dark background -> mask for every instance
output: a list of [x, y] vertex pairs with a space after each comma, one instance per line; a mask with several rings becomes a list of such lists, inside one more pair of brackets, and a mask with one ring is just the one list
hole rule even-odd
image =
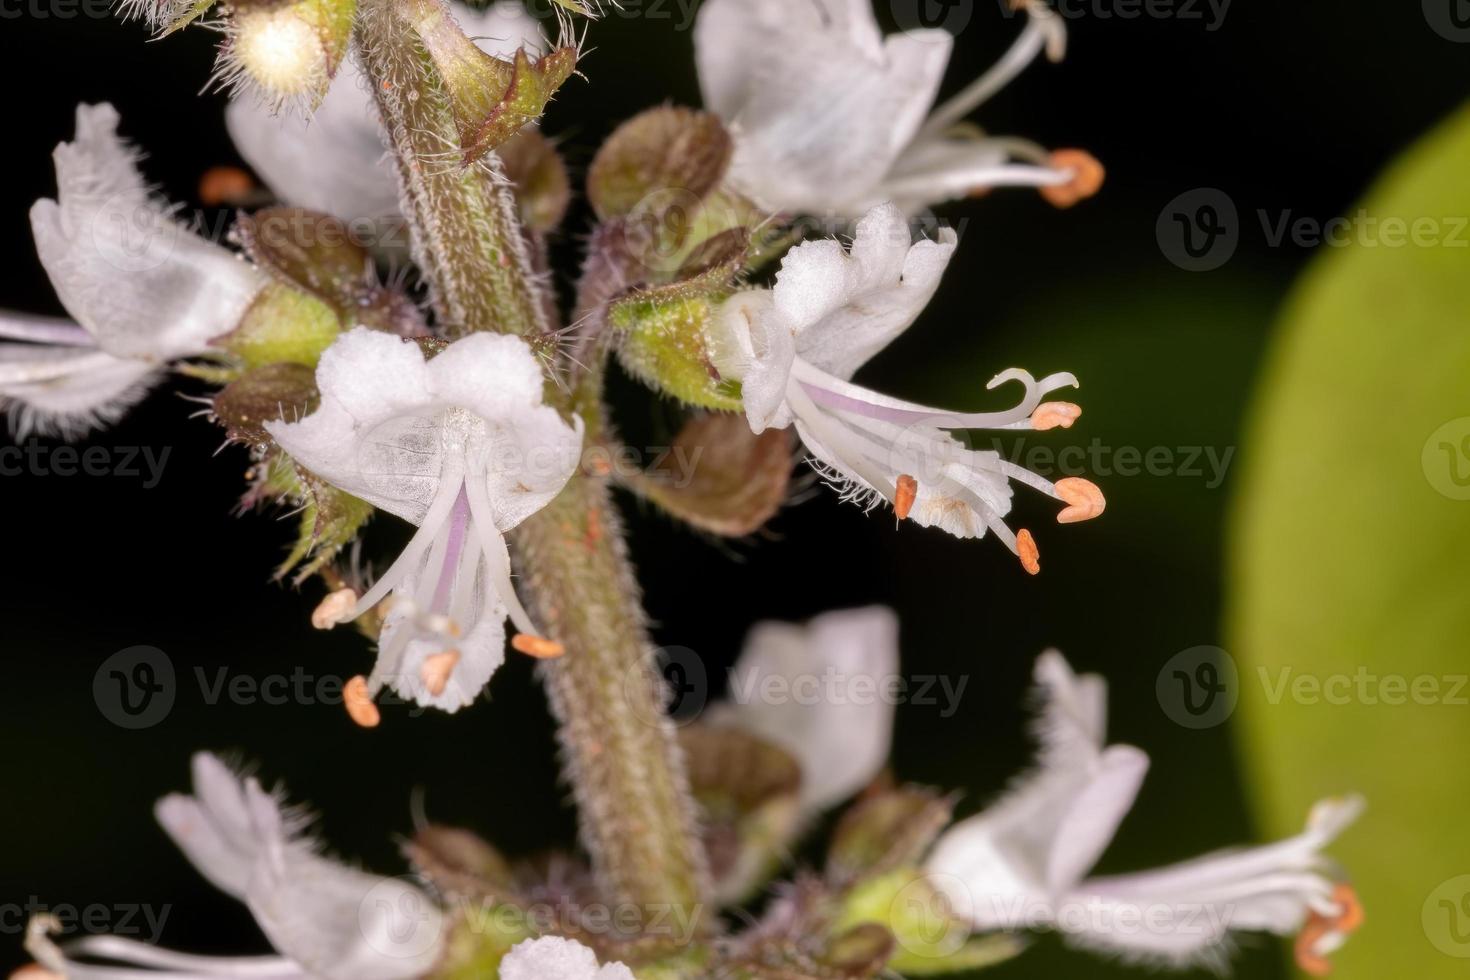
[[[4, 795], [0, 904], [169, 905], [167, 944], [205, 952], [265, 951], [246, 911], [199, 879], [151, 820], [152, 801], [188, 784], [187, 756], [198, 747], [234, 752], [318, 807], [332, 848], [383, 872], [400, 870], [395, 836], [410, 829], [409, 794], [421, 786], [432, 817], [474, 827], [514, 855], [573, 841], [575, 819], [557, 779], [549, 723], [528, 663], [516, 658], [493, 680], [493, 701], [453, 717], [389, 710], [379, 731], [358, 731], [335, 704], [208, 704], [195, 675], [340, 677], [366, 670], [372, 651], [350, 633], [314, 634], [307, 621], [316, 587], [301, 596], [268, 580], [293, 531], [267, 515], [233, 516], [247, 460], [169, 390], [89, 444], [171, 450], [161, 483], [146, 490], [139, 478], [28, 476], [0, 480], [6, 524], [0, 774]], [[1435, 33], [1419, 3], [1235, 2], [1217, 31], [1200, 19], [1100, 17], [1094, 2], [1075, 4], [1069, 60], [1036, 67], [979, 113], [986, 128], [1093, 151], [1110, 169], [1102, 197], [1062, 214], [1022, 190], [944, 209], [963, 228], [960, 250], [937, 300], [920, 323], [862, 375], [874, 388], [956, 407], [979, 407], [988, 377], [1009, 365], [1079, 374], [1086, 416], [1073, 432], [1030, 438], [1027, 444], [1237, 448], [1232, 473], [1251, 452], [1236, 436], [1278, 304], [1310, 252], [1268, 244], [1256, 211], [1324, 219], [1347, 211], [1385, 162], [1464, 99], [1470, 48]], [[965, 542], [862, 514], [824, 493], [784, 512], [760, 540], [715, 544], [632, 507], [636, 555], [660, 643], [693, 649], [718, 679], [753, 622], [881, 601], [902, 613], [905, 672], [969, 677], [958, 714], [916, 704], [899, 709], [894, 767], [901, 778], [966, 789], [965, 813], [981, 805], [1029, 760], [1023, 695], [1034, 655], [1050, 644], [1112, 680], [1113, 737], [1147, 748], [1155, 769], [1102, 869], [1142, 868], [1255, 836], [1227, 726], [1196, 732], [1173, 725], [1153, 695], [1155, 674], [1178, 650], [1220, 642], [1221, 540], [1231, 484], [1212, 488], [1196, 476], [1099, 476], [1110, 504], [1102, 521], [1058, 529], [1049, 503], [1023, 494], [1016, 523], [1036, 528], [1046, 571], [1030, 579], [995, 541]], [[0, 194], [0, 307], [61, 313], [30, 246], [26, 208], [55, 191], [49, 149], [70, 134], [77, 101], [113, 101], [126, 134], [149, 152], [146, 171], [173, 199], [194, 204], [197, 177], [208, 166], [238, 162], [223, 128], [221, 95], [196, 96], [210, 74], [213, 36], [197, 30], [150, 44], [142, 27], [11, 1], [0, 27], [5, 177]], [[547, 119], [579, 170], [618, 120], [661, 100], [698, 104], [690, 35], [672, 18], [614, 16], [590, 29], [592, 52]], [[1169, 200], [1200, 186], [1224, 189], [1243, 214], [1240, 251], [1222, 270], [1196, 275], [1168, 262], [1154, 225]], [[142, 643], [166, 651], [178, 673], [177, 701], [165, 721], [139, 732], [112, 725], [93, 701], [92, 677], [109, 654]], [[975, 78], [1010, 41], [1018, 25], [981, 1], [958, 42], [948, 89]], [[996, 977], [1131, 975], [1047, 940]], [[639, 396], [620, 398], [623, 417], [657, 432], [674, 413]], [[1241, 977], [1284, 975], [1268, 942], [1237, 964]], [[20, 915], [0, 919], [0, 964], [20, 961]], [[373, 539], [380, 546], [397, 531], [385, 521]]]

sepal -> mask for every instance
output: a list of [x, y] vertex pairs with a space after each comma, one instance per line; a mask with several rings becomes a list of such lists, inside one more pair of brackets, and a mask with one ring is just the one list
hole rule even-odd
[[325, 569], [349, 543], [355, 540], [374, 512], [374, 508], [361, 499], [336, 488], [296, 465], [284, 454], [278, 451], [269, 455], [260, 468], [257, 485], [246, 498], [247, 506], [257, 501], [273, 499], [295, 505], [299, 510], [297, 539], [287, 557], [277, 569], [274, 577], [281, 580], [291, 574], [293, 584], [299, 585], [316, 573]]
[[800, 768], [795, 759], [780, 748], [738, 729], [694, 724], [680, 730], [680, 744], [688, 764], [691, 790], [702, 811], [704, 844], [715, 883], [715, 900], [722, 905], [746, 900], [778, 870], [799, 829]]
[[864, 878], [885, 874], [904, 866], [917, 864], [928, 851], [939, 834], [952, 820], [954, 799], [925, 788], [905, 786], [881, 791], [865, 797], [844, 814], [834, 831], [826, 865], [826, 878], [833, 887], [844, 888]]
[[403, 9], [443, 80], [460, 138], [461, 164], [470, 166], [540, 117], [553, 96], [575, 70], [579, 53], [574, 46], [560, 46], [537, 58], [521, 47], [509, 61], [485, 53], [466, 35], [442, 0], [406, 0]]
[[[280, 283], [315, 297], [333, 310], [344, 329], [361, 325], [406, 337], [426, 336], [429, 331], [421, 310], [401, 290], [379, 284], [373, 254], [357, 240], [350, 228], [337, 218], [305, 209], [276, 207], [241, 216], [233, 232], [250, 260]], [[327, 343], [337, 336], [332, 332]]]
[[255, 446], [267, 446], [272, 441], [263, 426], [268, 421], [295, 421], [316, 410], [320, 399], [312, 367], [299, 363], [279, 362], [251, 369], [229, 383], [215, 395], [212, 405], [215, 417], [226, 429], [230, 440]]
[[741, 415], [729, 413], [706, 413], [689, 419], [675, 438], [671, 453], [660, 465], [625, 479], [629, 488], [677, 518], [705, 532], [726, 537], [742, 537], [761, 529], [779, 510], [789, 495], [795, 448], [789, 430], [771, 429], [756, 436]]
[[738, 385], [722, 379], [714, 366], [708, 348], [708, 328], [716, 316], [719, 305], [732, 294], [750, 242], [744, 231], [736, 228], [701, 245], [672, 283], [639, 290], [609, 304], [607, 320], [615, 332], [619, 360], [629, 373], [648, 386], [694, 406], [730, 412], [741, 410]]
[[534, 128], [527, 128], [507, 141], [498, 149], [505, 175], [514, 186], [523, 225], [528, 231], [543, 233], [555, 230], [563, 221], [571, 202], [571, 184], [566, 166], [554, 143]]
[[685, 196], [692, 202], [702, 202], [720, 185], [728, 169], [733, 152], [733, 140], [715, 115], [680, 107], [665, 107], [648, 110], [621, 125], [601, 147], [589, 170], [587, 184], [589, 199], [600, 220], [604, 221], [636, 214], [654, 195]]
[[314, 367], [323, 352], [337, 337], [341, 330], [339, 318], [331, 308], [307, 292], [280, 283], [270, 283], [258, 294], [235, 329], [214, 340], [213, 344], [238, 359], [247, 369], [285, 362]]

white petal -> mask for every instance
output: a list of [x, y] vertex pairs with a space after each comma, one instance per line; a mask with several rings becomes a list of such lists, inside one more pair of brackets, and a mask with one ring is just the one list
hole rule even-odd
[[502, 959], [498, 969], [499, 980], [632, 980], [633, 974], [627, 966], [619, 962], [612, 962], [600, 967], [593, 951], [574, 940], [552, 936], [521, 941]]
[[430, 386], [439, 404], [460, 407], [487, 423], [475, 450], [487, 479], [487, 493], [498, 531], [509, 531], [553, 500], [579, 465], [582, 436], [580, 420], [569, 426], [555, 410], [542, 404], [545, 376], [539, 361], [524, 340], [506, 335], [479, 333], [457, 340], [428, 364]]
[[436, 492], [443, 459], [439, 427], [424, 358], [417, 345], [385, 333], [359, 327], [339, 337], [323, 354], [316, 372], [322, 401], [317, 411], [298, 422], [269, 421], [265, 427], [285, 451], [322, 479], [387, 511], [420, 524]]
[[426, 893], [405, 881], [372, 875], [318, 856], [291, 837], [277, 803], [250, 780], [245, 785], [248, 805], [262, 848], [262, 857], [254, 862], [246, 900], [255, 920], [275, 948], [314, 976], [335, 980], [402, 980], [423, 975], [436, 963], [443, 940], [444, 916]]
[[722, 305], [709, 332], [708, 348], [711, 361], [723, 377], [739, 381], [742, 386], [742, 402], [753, 432], [760, 433], [769, 428], [783, 428], [791, 424], [791, 415], [784, 402], [795, 359], [795, 336], [787, 319], [776, 310], [771, 290], [756, 289], [737, 293]]
[[[505, 624], [509, 610], [495, 593], [486, 588], [481, 590], [481, 601], [489, 600], [471, 616], [471, 625], [455, 646], [461, 657], [441, 693], [436, 696], [428, 691], [421, 673], [425, 661], [431, 656], [445, 652], [444, 647], [419, 637], [408, 642], [407, 649], [388, 675], [387, 682], [399, 695], [425, 707], [432, 707], [451, 713], [473, 704], [505, 659]], [[395, 611], [388, 616], [381, 635], [380, 649], [392, 648], [395, 632], [401, 628], [411, 628], [403, 616]]]
[[786, 0], [711, 0], [701, 9], [695, 31], [696, 53], [706, 106], [732, 126], [737, 140], [732, 179], [768, 209], [842, 214], [854, 217], [873, 200], [875, 190], [903, 147], [914, 137], [939, 87], [953, 41], [941, 32], [895, 36], [882, 43], [868, 0], [819, 0], [794, 4]]
[[800, 254], [807, 244], [792, 250], [783, 262], [775, 292], [777, 306], [798, 326], [797, 353], [804, 361], [844, 380], [915, 322], [933, 296], [958, 242], [953, 230], [944, 229], [938, 242], [912, 242], [907, 222], [893, 205], [880, 205], [860, 222], [851, 252], [845, 253], [834, 243], [810, 243], [823, 247]]
[[155, 817], [170, 837], [200, 873], [221, 890], [243, 900], [254, 862], [261, 855], [261, 843], [250, 820], [242, 779], [214, 755], [198, 752], [191, 761], [195, 795], [170, 794], [155, 805]]
[[[1325, 861], [1319, 852], [1362, 811], [1359, 797], [1319, 802], [1302, 834], [1274, 844], [1219, 853], [1152, 871], [1085, 880], [1064, 901], [1084, 913], [1058, 919], [1074, 944], [1118, 954], [1127, 960], [1176, 968], [1197, 965], [1223, 967], [1234, 931], [1253, 931], [1289, 935], [1300, 930], [1312, 908], [1332, 907], [1333, 880], [1321, 872]], [[1148, 915], [1155, 917], [1152, 927], [1119, 929], [1119, 922], [1148, 922]]]
[[118, 358], [90, 347], [0, 343], [0, 403], [5, 404], [18, 439], [32, 432], [72, 438], [113, 423], [148, 393], [160, 374], [158, 366], [138, 360]]
[[[813, 812], [844, 800], [868, 784], [886, 765], [890, 750], [898, 665], [898, 622], [893, 612], [881, 606], [823, 614], [804, 626], [764, 622], [753, 628], [730, 680], [730, 699], [721, 719], [782, 746], [800, 761], [802, 772], [802, 808]], [[766, 687], [776, 678], [780, 685]]]
[[231, 139], [243, 157], [282, 202], [349, 220], [378, 219], [400, 213], [398, 177], [386, 148], [377, 109], [367, 88], [368, 83], [353, 59], [346, 59], [319, 107], [309, 119], [295, 113], [275, 113], [269, 104], [247, 93], [232, 101], [226, 111], [226, 123]]
[[107, 106], [79, 106], [75, 141], [57, 146], [58, 201], [38, 200], [30, 214], [38, 254], [64, 307], [93, 336], [101, 349], [120, 357], [132, 357], [158, 364], [205, 351], [214, 338], [234, 328], [265, 281], [262, 275], [225, 249], [188, 232], [175, 223], [165, 209], [150, 199], [135, 166], [136, 153], [116, 136], [117, 112]]

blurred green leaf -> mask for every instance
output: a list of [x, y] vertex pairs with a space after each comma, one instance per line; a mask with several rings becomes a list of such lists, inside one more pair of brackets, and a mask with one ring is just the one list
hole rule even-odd
[[[1231, 540], [1231, 651], [1240, 659], [1242, 734], [1271, 833], [1295, 833], [1314, 798], [1356, 789], [1369, 796], [1369, 815], [1334, 848], [1358, 885], [1369, 914], [1366, 929], [1335, 957], [1342, 980], [1464, 977], [1470, 950], [1470, 877], [1470, 838], [1464, 829], [1470, 786], [1460, 755], [1470, 742], [1470, 709], [1463, 679], [1470, 667], [1470, 395], [1470, 231], [1470, 111], [1463, 111], [1395, 164], [1369, 196], [1353, 242], [1319, 257], [1291, 301], [1255, 407]], [[1392, 218], [1422, 232], [1394, 245]]]

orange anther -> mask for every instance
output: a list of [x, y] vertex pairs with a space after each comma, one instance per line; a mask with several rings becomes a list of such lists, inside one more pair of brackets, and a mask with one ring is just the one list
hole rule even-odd
[[420, 678], [431, 695], [438, 697], [443, 693], [451, 675], [461, 658], [459, 650], [449, 650], [426, 657], [420, 667]]
[[1082, 478], [1067, 478], [1057, 482], [1055, 486], [1057, 495], [1069, 505], [1057, 515], [1058, 523], [1067, 524], [1089, 520], [1102, 514], [1106, 507], [1106, 501], [1101, 490], [1092, 482]]
[[378, 726], [381, 720], [380, 712], [373, 700], [368, 688], [367, 679], [360, 674], [350, 679], [344, 686], [343, 695], [345, 708], [353, 721], [360, 726], [366, 728], [373, 728]]
[[516, 651], [537, 659], [554, 659], [563, 655], [565, 651], [563, 645], [557, 642], [529, 634], [521, 633], [514, 636], [511, 641], [511, 645]]
[[255, 184], [250, 175], [240, 168], [228, 166], [217, 166], [206, 170], [199, 180], [198, 193], [200, 201], [205, 205], [211, 207], [244, 203], [255, 189]]
[[351, 614], [355, 609], [358, 598], [355, 591], [349, 587], [329, 593], [314, 610], [311, 615], [311, 624], [318, 629], [330, 629], [336, 625], [346, 622], [352, 618]]
[[15, 970], [9, 976], [9, 980], [64, 980], [62, 975], [35, 963], [30, 963]]
[[918, 481], [913, 477], [906, 474], [898, 477], [894, 504], [896, 514], [899, 520], [907, 519], [915, 502], [918, 490]]
[[1085, 151], [1077, 149], [1061, 149], [1052, 152], [1049, 159], [1050, 164], [1054, 169], [1071, 171], [1071, 178], [1065, 183], [1040, 187], [1040, 192], [1046, 201], [1059, 208], [1069, 208], [1094, 195], [1101, 189], [1105, 178], [1105, 169], [1097, 159]]
[[1030, 419], [1032, 428], [1038, 431], [1046, 431], [1057, 428], [1070, 428], [1083, 412], [1080, 406], [1066, 402], [1045, 402], [1037, 407]]
[[1017, 552], [1024, 569], [1031, 575], [1038, 575], [1040, 570], [1039, 550], [1029, 530], [1021, 529], [1017, 534], [1016, 538]]
[[1337, 885], [1333, 893], [1333, 901], [1343, 909], [1334, 924], [1335, 930], [1342, 933], [1351, 933], [1363, 925], [1365, 918], [1364, 910], [1353, 886], [1344, 882]]

